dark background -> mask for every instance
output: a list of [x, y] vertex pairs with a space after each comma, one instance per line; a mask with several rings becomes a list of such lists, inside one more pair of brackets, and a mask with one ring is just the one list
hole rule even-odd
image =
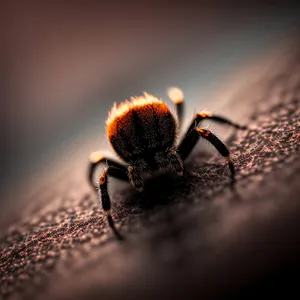
[[[299, 7], [292, 2], [267, 4], [230, 2], [195, 3], [191, 2], [147, 2], [115, 4], [76, 1], [63, 3], [29, 1], [25, 3], [12, 2], [3, 4], [3, 74], [1, 102], [1, 166], [1, 294], [19, 298], [72, 299], [91, 296], [114, 299], [123, 298], [148, 298], [178, 295], [207, 294], [216, 297], [232, 295], [253, 295], [256, 291], [276, 294], [276, 287], [282, 287], [283, 293], [294, 288], [292, 272], [299, 265], [297, 244], [299, 179], [299, 66]], [[86, 175], [89, 153], [99, 149], [110, 151], [104, 132], [104, 121], [112, 104], [146, 91], [167, 100], [166, 89], [175, 85], [183, 89], [186, 99], [186, 124], [198, 109], [210, 109], [251, 127], [248, 132], [240, 133], [207, 123], [228, 145], [237, 160], [238, 172], [237, 196], [228, 191], [226, 169], [212, 148], [201, 143], [186, 168], [187, 186], [173, 186], [172, 180], [149, 182], [150, 188], [143, 196], [135, 194], [132, 188], [112, 180], [111, 189], [117, 223], [129, 237], [129, 241], [121, 245], [114, 240], [99, 209], [96, 196], [87, 184]]]
[[124, 3], [86, 2], [74, 1], [64, 3], [31, 1], [22, 3], [3, 4], [4, 36], [4, 96], [2, 100], [3, 143], [6, 153], [2, 155], [4, 172], [1, 172], [1, 187], [6, 187], [20, 183], [23, 179], [62, 152], [68, 144], [80, 135], [86, 137], [89, 131], [89, 139], [96, 140], [95, 147], [99, 147], [104, 137], [104, 121], [112, 104], [146, 91], [166, 99], [166, 91], [169, 86], [176, 85], [181, 87], [186, 95], [189, 117], [199, 108], [215, 108], [215, 94], [231, 77], [236, 71], [245, 67], [255, 60], [263, 57], [268, 51], [280, 46], [290, 34], [294, 34], [299, 22], [299, 11], [297, 6], [287, 3], [283, 5], [276, 2], [266, 4], [212, 1], [208, 3], [178, 2], [144, 2]]

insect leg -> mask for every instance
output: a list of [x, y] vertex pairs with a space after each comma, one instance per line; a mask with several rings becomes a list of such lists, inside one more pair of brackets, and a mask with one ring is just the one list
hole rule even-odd
[[168, 90], [168, 95], [169, 97], [173, 102], [176, 106], [176, 110], [178, 118], [179, 124], [179, 129], [181, 126], [183, 121], [184, 107], [184, 96], [182, 91], [178, 88], [173, 87]]
[[98, 166], [105, 163], [109, 166], [112, 166], [119, 169], [123, 171], [123, 172], [116, 173], [114, 177], [115, 177], [122, 180], [128, 181], [128, 178], [126, 174], [127, 170], [126, 166], [123, 165], [113, 160], [105, 158], [100, 151], [96, 151], [98, 152], [92, 152], [90, 156], [90, 162], [88, 172], [88, 180], [91, 186], [95, 188], [97, 188], [97, 186], [94, 182], [93, 178], [94, 172], [97, 166]]
[[227, 160], [229, 168], [231, 172], [231, 182], [232, 186], [234, 185], [235, 181], [235, 168], [228, 149], [213, 133], [208, 130], [201, 128], [195, 128], [188, 134], [187, 134], [181, 143], [178, 148], [179, 155], [181, 156], [182, 160], [186, 159], [191, 152], [201, 136], [212, 144], [223, 157]]
[[139, 192], [142, 192], [144, 188], [144, 180], [141, 175], [141, 171], [138, 167], [134, 166], [129, 166], [128, 169], [128, 176], [131, 183]]
[[214, 115], [208, 112], [198, 112], [194, 117], [187, 131], [187, 133], [191, 132], [194, 128], [198, 126], [204, 119], [209, 119], [215, 121], [219, 123], [226, 124], [234, 127], [238, 129], [247, 129], [247, 127], [233, 122], [226, 118], [216, 115]]
[[183, 164], [181, 158], [176, 150], [171, 150], [171, 151], [167, 153], [163, 152], [157, 152], [154, 158], [156, 162], [160, 169], [166, 168], [168, 167], [172, 170], [176, 172], [179, 176], [183, 176]]
[[[108, 191], [107, 182], [108, 176], [116, 177], [121, 176], [122, 170], [110, 166], [103, 170], [103, 171], [99, 179], [99, 200], [101, 200], [102, 206], [103, 209], [106, 215], [108, 222], [109, 225], [113, 231], [116, 237], [120, 240], [124, 239], [123, 238], [116, 228], [113, 220], [111, 214], [111, 204], [110, 197]], [[129, 180], [127, 175], [126, 172], [124, 176], [127, 176], [127, 180]]]

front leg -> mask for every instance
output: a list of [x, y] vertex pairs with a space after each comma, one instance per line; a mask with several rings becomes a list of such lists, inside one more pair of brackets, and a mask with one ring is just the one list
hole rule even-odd
[[231, 174], [231, 185], [233, 186], [235, 182], [235, 168], [228, 149], [211, 131], [201, 128], [194, 128], [190, 133], [186, 135], [179, 147], [178, 150], [182, 160], [185, 160], [191, 152], [201, 136], [203, 138], [205, 139], [212, 144], [221, 155], [227, 160], [228, 164]]
[[200, 124], [203, 120], [208, 119], [222, 124], [226, 124], [229, 125], [238, 129], [247, 129], [247, 127], [236, 123], [224, 117], [217, 115], [215, 115], [209, 112], [198, 112], [200, 113], [196, 113], [187, 131], [187, 135], [188, 134], [195, 128], [200, 125]]
[[160, 152], [155, 155], [155, 160], [159, 168], [159, 169], [168, 168], [169, 168], [174, 171], [180, 176], [183, 176], [183, 163], [181, 158], [177, 152], [178, 151], [172, 150], [171, 150], [167, 152]]
[[114, 175], [111, 175], [119, 179], [123, 180], [128, 181], [127, 171], [126, 166], [123, 165], [111, 159], [106, 158], [102, 153], [101, 151], [95, 151], [97, 152], [92, 152], [90, 155], [90, 162], [88, 172], [88, 180], [91, 186], [95, 188], [97, 188], [97, 186], [94, 182], [93, 177], [95, 170], [98, 166], [105, 163], [109, 166], [112, 166], [122, 171], [119, 172], [114, 172]]
[[144, 181], [143, 174], [146, 173], [150, 173], [151, 175], [151, 172], [148, 166], [144, 160], [140, 160], [132, 164], [128, 167], [128, 176], [131, 183], [139, 192], [142, 192], [144, 189]]
[[103, 171], [99, 179], [99, 199], [102, 204], [102, 207], [106, 215], [108, 222], [109, 225], [113, 231], [116, 237], [120, 240], [124, 239], [123, 238], [120, 234], [116, 228], [113, 220], [111, 214], [111, 204], [110, 197], [108, 191], [107, 180], [108, 182], [108, 176], [119, 178], [123, 176], [124, 178], [126, 177], [128, 182], [129, 179], [126, 173], [119, 169], [110, 166], [103, 170]]

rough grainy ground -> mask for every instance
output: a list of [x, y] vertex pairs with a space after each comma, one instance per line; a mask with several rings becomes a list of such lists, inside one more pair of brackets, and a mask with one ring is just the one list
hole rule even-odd
[[[233, 131], [227, 142], [235, 158], [237, 170], [237, 184], [235, 192], [229, 188], [229, 174], [225, 162], [214, 152], [197, 149], [187, 163], [185, 171], [185, 183], [179, 183], [171, 174], [165, 174], [149, 181], [143, 194], [136, 193], [131, 186], [112, 180], [112, 197], [114, 204], [114, 218], [127, 240], [120, 243], [113, 238], [97, 202], [96, 194], [90, 190], [79, 171], [85, 168], [83, 159], [72, 169], [59, 170], [48, 185], [37, 175], [32, 179], [39, 188], [30, 196], [31, 204], [25, 207], [21, 200], [12, 217], [2, 226], [0, 287], [1, 295], [10, 299], [79, 299], [83, 298], [108, 299], [138, 299], [167, 298], [173, 296], [222, 297], [267, 295], [297, 290], [294, 279], [299, 280], [299, 276], [294, 272], [299, 266], [298, 230], [300, 213], [300, 162], [299, 157], [300, 131], [300, 54], [296, 44], [276, 55], [263, 73], [252, 73], [252, 77], [258, 75], [254, 82], [249, 77], [249, 85], [245, 84], [239, 95], [243, 94], [243, 102], [232, 98], [226, 105], [233, 108], [231, 118], [246, 122], [249, 126], [248, 130], [240, 132]], [[74, 176], [65, 176], [71, 171]]]

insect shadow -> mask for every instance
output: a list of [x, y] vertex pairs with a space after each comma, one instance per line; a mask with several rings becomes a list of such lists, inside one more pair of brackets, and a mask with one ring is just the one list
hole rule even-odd
[[178, 179], [178, 176], [172, 172], [167, 171], [162, 173], [156, 174], [145, 181], [144, 192], [138, 192], [129, 185], [122, 193], [122, 198], [121, 203], [118, 203], [116, 209], [125, 212], [129, 212], [133, 209], [139, 211], [150, 210], [159, 205], [166, 205], [174, 201], [175, 197], [181, 189], [186, 185], [186, 181], [182, 177]]

